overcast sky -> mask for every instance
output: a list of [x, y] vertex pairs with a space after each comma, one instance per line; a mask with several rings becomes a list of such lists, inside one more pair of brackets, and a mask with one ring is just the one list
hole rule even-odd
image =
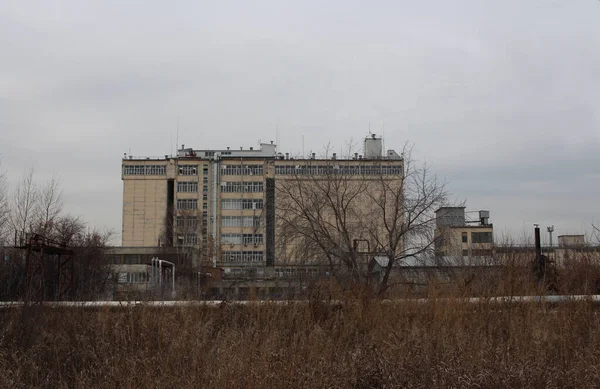
[[62, 180], [67, 210], [98, 227], [121, 231], [122, 187], [120, 168], [124, 151], [136, 155], [165, 155], [174, 147], [179, 116], [179, 144], [197, 148], [249, 147], [278, 137], [281, 152], [301, 153], [303, 136], [306, 150], [320, 151], [329, 142], [337, 148], [372, 132], [385, 134], [385, 147], [399, 149], [408, 141], [415, 144], [415, 156], [448, 180], [454, 200], [466, 201], [468, 210], [488, 209], [498, 234], [528, 232], [534, 223], [555, 226], [557, 234], [590, 232], [591, 222], [600, 223], [600, 2], [596, 0], [440, 1], [135, 1], [15, 1], [0, 1], [0, 158], [13, 183], [25, 168], [33, 166], [40, 181], [57, 174]]

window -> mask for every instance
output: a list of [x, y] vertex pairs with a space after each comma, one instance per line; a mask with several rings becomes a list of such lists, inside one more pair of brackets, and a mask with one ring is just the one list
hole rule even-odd
[[468, 243], [468, 232], [462, 232], [462, 243]]
[[192, 246], [197, 245], [197, 234], [193, 233], [191, 234], [181, 234], [177, 236], [177, 242], [179, 246]]
[[264, 199], [221, 199], [221, 210], [232, 210], [253, 209], [264, 209]]
[[196, 182], [191, 182], [186, 181], [182, 182], [177, 182], [177, 192], [195, 193], [198, 192], [198, 183]]
[[262, 244], [263, 242], [263, 235], [261, 234], [243, 234], [242, 237], [243, 244], [247, 245], [252, 244]]
[[196, 228], [197, 226], [197, 218], [194, 216], [177, 216], [176, 219], [176, 225], [177, 227], [181, 227]]
[[177, 199], [177, 209], [180, 210], [194, 210], [198, 208], [198, 200], [196, 199]]
[[166, 175], [166, 165], [124, 165], [123, 168], [123, 174], [126, 175]]
[[308, 165], [281, 165], [275, 166], [275, 174], [278, 175], [340, 175], [402, 175], [402, 165], [397, 164], [393, 165], [342, 165]]
[[121, 272], [123, 273], [118, 273], [118, 283], [143, 283], [148, 281], [148, 274], [144, 272], [145, 273], [137, 272]]
[[262, 262], [264, 257], [263, 251], [223, 251], [223, 261], [230, 263], [253, 263]]
[[107, 257], [108, 263], [113, 264], [121, 264], [122, 259], [120, 254], [115, 254], [117, 255], [108, 255]]
[[198, 165], [178, 165], [179, 176], [180, 175], [197, 175], [198, 169]]
[[208, 196], [207, 193], [204, 193], [202, 197], [203, 202], [204, 201], [207, 201], [208, 200]]
[[143, 264], [141, 255], [137, 254], [126, 254], [124, 255], [123, 256], [123, 264]]
[[464, 257], [468, 257], [469, 253], [468, 250], [462, 250], [462, 256]]
[[493, 243], [493, 241], [492, 232], [472, 232], [471, 236], [472, 240], [472, 243]]
[[313, 268], [277, 268], [276, 273], [278, 278], [293, 279], [297, 279], [314, 278], [319, 276], [319, 269]]
[[252, 182], [223, 182], [221, 185], [221, 192], [226, 193], [244, 193], [263, 192], [263, 182], [261, 181]]
[[264, 170], [263, 165], [228, 165], [222, 167], [221, 172], [222, 175], [263, 175]]
[[253, 216], [221, 216], [221, 227], [263, 227], [263, 220], [261, 217]]
[[221, 244], [235, 244], [254, 245], [254, 244], [258, 245], [263, 243], [263, 234], [221, 234]]
[[242, 235], [240, 234], [221, 234], [221, 243], [224, 244], [242, 244]]

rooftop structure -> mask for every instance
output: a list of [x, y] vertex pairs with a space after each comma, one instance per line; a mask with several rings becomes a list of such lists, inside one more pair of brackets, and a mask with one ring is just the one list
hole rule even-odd
[[474, 220], [467, 220], [464, 206], [458, 207], [445, 207], [439, 208], [436, 212], [436, 239], [435, 243], [436, 253], [437, 257], [442, 257], [449, 256], [455, 258], [489, 257], [492, 253], [493, 243], [493, 227], [489, 219], [490, 215], [489, 211], [483, 210], [474, 212], [478, 213], [478, 218]]

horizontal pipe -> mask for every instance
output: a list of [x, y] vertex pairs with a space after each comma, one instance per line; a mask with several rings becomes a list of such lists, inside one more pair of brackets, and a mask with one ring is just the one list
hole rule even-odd
[[[41, 305], [45, 307], [97, 308], [104, 307], [134, 307], [138, 306], [157, 307], [184, 307], [207, 306], [218, 306], [224, 303], [236, 305], [263, 304], [267, 303], [278, 305], [283, 305], [308, 303], [308, 300], [247, 300], [237, 301], [211, 300], [203, 301], [199, 300], [157, 301], [145, 301], [140, 300], [136, 301], [47, 301], [35, 304], [28, 304], [31, 306]], [[584, 301], [600, 305], [600, 295], [552, 295], [550, 296], [513, 296], [458, 298], [444, 298], [432, 299], [424, 298], [385, 300], [380, 301], [385, 304], [418, 303], [422, 304], [430, 302], [452, 302], [476, 304], [504, 304], [537, 303], [558, 304]], [[28, 305], [21, 301], [6, 301], [0, 303], [0, 309], [9, 308], [18, 308]], [[334, 305], [344, 305], [342, 300], [329, 300], [322, 303]]]

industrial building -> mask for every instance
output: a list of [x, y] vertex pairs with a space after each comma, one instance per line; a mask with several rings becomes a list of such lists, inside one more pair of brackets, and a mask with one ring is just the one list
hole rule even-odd
[[436, 218], [435, 245], [436, 257], [444, 257], [453, 259], [474, 260], [481, 258], [490, 258], [493, 253], [493, 224], [489, 221], [490, 214], [488, 210], [477, 211], [478, 218], [470, 221], [466, 216], [465, 207], [441, 207], [436, 212]]
[[314, 185], [320, 177], [343, 176], [363, 185], [382, 181], [401, 182], [403, 171], [403, 158], [393, 150], [384, 151], [382, 138], [372, 135], [364, 139], [364, 152], [343, 157], [334, 153], [322, 159], [312, 153], [307, 157], [299, 158], [278, 152], [277, 147], [273, 142], [263, 143], [257, 148], [196, 149], [182, 145], [176, 156], [140, 157], [125, 155], [122, 161], [123, 205], [122, 245], [128, 247], [174, 247], [180, 252], [195, 250], [199, 253], [194, 264], [197, 268], [222, 268], [225, 278], [234, 276], [260, 278], [277, 277], [289, 279], [302, 275], [314, 275], [320, 273], [318, 257], [309, 265], [296, 254], [304, 249], [301, 244], [292, 242], [282, 247], [275, 242], [281, 242], [282, 231], [277, 222], [281, 202], [286, 200], [279, 189], [285, 182], [300, 182], [304, 185]]

